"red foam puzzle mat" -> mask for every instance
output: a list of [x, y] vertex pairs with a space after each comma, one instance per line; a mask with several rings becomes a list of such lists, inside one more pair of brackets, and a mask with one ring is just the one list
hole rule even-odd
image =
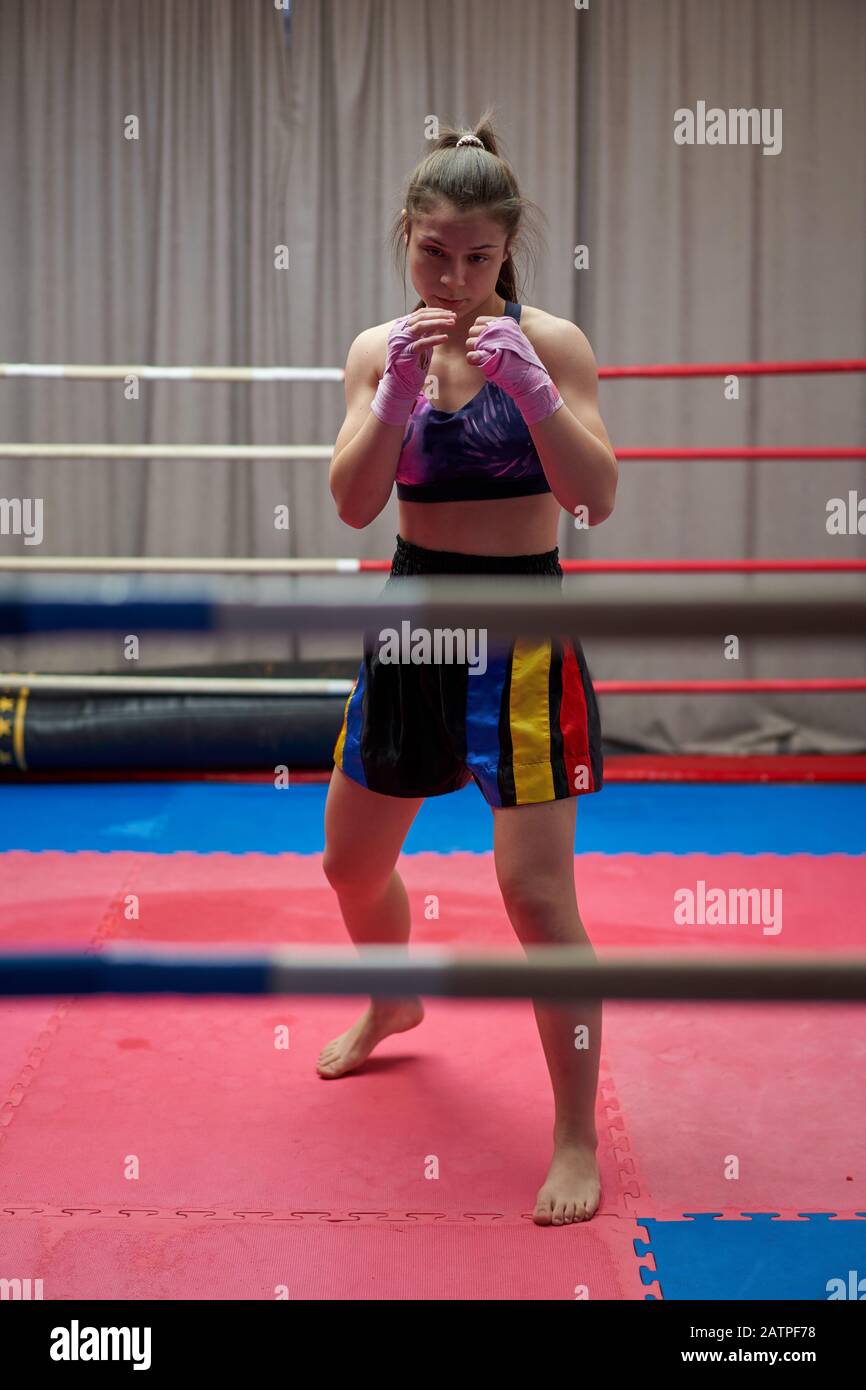
[[[640, 1218], [696, 1211], [862, 1211], [866, 1206], [866, 1137], [860, 1100], [866, 1049], [864, 1010], [851, 1006], [606, 1004], [598, 1110], [603, 1196], [599, 1216], [580, 1227], [538, 1229], [528, 1217], [551, 1155], [552, 1095], [530, 1001], [426, 1000], [422, 1027], [386, 1040], [362, 1070], [338, 1081], [322, 1081], [313, 1069], [319, 1049], [359, 1014], [359, 1001], [347, 998], [196, 999], [5, 1000], [0, 1011], [0, 1271], [43, 1277], [46, 1298], [262, 1298], [430, 1298], [642, 1298], [645, 1294], [631, 1243]], [[345, 931], [318, 856], [78, 854], [5, 854], [0, 946], [96, 947], [106, 940], [346, 944]], [[577, 855], [574, 872], [581, 914], [596, 947], [844, 949], [861, 945], [866, 861], [850, 856], [621, 856]], [[401, 859], [418, 942], [522, 952], [503, 911], [491, 855], [429, 853]], [[697, 884], [780, 890], [782, 932], [767, 935], [760, 924], [677, 926], [673, 917], [674, 894]]]

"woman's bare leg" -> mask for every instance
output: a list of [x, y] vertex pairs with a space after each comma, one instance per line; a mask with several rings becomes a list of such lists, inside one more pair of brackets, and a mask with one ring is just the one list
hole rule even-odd
[[[571, 1001], [561, 1004], [532, 1001], [554, 1092], [554, 1152], [547, 1178], [537, 1196], [534, 1217], [537, 1224], [566, 1224], [591, 1218], [600, 1199], [595, 1111], [601, 1039], [602, 1009], [600, 1001]], [[494, 848], [496, 872], [507, 913], [523, 946], [574, 945], [593, 952], [578, 912], [574, 883], [574, 849], [576, 798], [502, 809], [494, 811]]]
[[[336, 892], [347, 931], [356, 945], [407, 945], [410, 933], [410, 911], [405, 887], [395, 867], [407, 833], [423, 799], [388, 797], [367, 789], [349, 779], [335, 765], [329, 787], [325, 813], [324, 873]], [[361, 1065], [382, 1037], [417, 1026], [425, 1014], [419, 996], [406, 999], [374, 998], [365, 1014], [345, 1033], [328, 1043], [318, 1058], [317, 1069], [320, 1075], [331, 1080]]]

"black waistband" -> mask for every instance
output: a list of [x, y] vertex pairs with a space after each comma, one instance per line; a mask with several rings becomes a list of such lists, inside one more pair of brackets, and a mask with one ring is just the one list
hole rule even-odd
[[412, 576], [428, 574], [498, 574], [562, 576], [558, 547], [549, 551], [535, 554], [504, 555], [484, 555], [428, 549], [406, 541], [398, 534], [396, 547], [392, 561], [391, 576]]

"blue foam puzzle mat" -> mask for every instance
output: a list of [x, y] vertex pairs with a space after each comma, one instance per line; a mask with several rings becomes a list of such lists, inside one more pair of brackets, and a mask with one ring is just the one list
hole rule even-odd
[[[0, 785], [0, 848], [30, 850], [137, 850], [159, 854], [177, 851], [318, 854], [323, 850], [326, 783], [299, 783], [279, 791], [264, 783], [176, 782], [99, 782]], [[628, 853], [859, 854], [866, 852], [866, 785], [842, 783], [764, 785], [716, 783], [693, 785], [615, 783], [578, 801], [576, 852]], [[492, 851], [493, 816], [474, 784], [458, 792], [426, 800], [408, 834], [404, 852]]]
[[783, 1219], [774, 1213], [747, 1214], [745, 1219], [722, 1219], [718, 1213], [688, 1215], [682, 1222], [637, 1218], [648, 1234], [647, 1241], [634, 1240], [637, 1256], [653, 1255], [655, 1271], [648, 1264], [641, 1267], [641, 1280], [647, 1285], [657, 1284], [665, 1300], [715, 1300], [724, 1301], [866, 1299], [866, 1213], [858, 1213], [855, 1220], [843, 1220], [828, 1214], [796, 1214], [805, 1219]]

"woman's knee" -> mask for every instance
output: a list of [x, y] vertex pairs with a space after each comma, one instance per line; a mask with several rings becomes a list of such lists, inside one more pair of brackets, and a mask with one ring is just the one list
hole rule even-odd
[[407, 830], [421, 803], [396, 799], [373, 793], [355, 783], [335, 767], [325, 808], [325, 845], [323, 867], [327, 879], [335, 890], [376, 897], [383, 892], [392, 877]]
[[386, 871], [382, 866], [365, 862], [352, 845], [339, 849], [326, 845], [322, 862], [323, 872], [334, 891], [374, 897], [379, 896], [384, 891], [393, 872], [393, 867]]
[[562, 873], [553, 872], [549, 867], [531, 863], [521, 856], [499, 856], [495, 866], [497, 880], [505, 905], [517, 911], [535, 914], [549, 915], [562, 908], [569, 898], [574, 902], [574, 883], [564, 880]]
[[521, 936], [550, 944], [566, 944], [585, 941], [586, 937], [580, 918], [573, 886], [528, 876], [520, 879], [506, 877], [499, 880], [504, 904], [510, 920]]

